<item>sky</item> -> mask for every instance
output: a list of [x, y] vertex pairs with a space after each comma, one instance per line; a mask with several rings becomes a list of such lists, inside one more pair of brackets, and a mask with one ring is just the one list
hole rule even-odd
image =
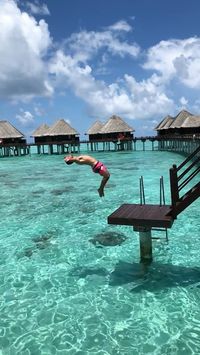
[[175, 116], [183, 109], [200, 116], [200, 27], [199, 22], [200, 0], [100, 0], [48, 0], [44, 1], [38, 0], [31, 1], [19, 0], [0, 0], [0, 120], [8, 120], [29, 139], [33, 131], [43, 123], [51, 125], [59, 119], [65, 119], [80, 135], [83, 140], [88, 129], [97, 120], [105, 122], [113, 115], [118, 115], [135, 130], [135, 136], [155, 135], [155, 126], [167, 115]]

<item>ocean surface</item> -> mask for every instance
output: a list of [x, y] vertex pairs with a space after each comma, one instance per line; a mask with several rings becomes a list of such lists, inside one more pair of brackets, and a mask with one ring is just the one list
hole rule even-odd
[[131, 227], [107, 225], [107, 217], [123, 203], [139, 203], [139, 177], [143, 176], [145, 189], [146, 203], [160, 203], [159, 184], [160, 176], [164, 177], [166, 203], [170, 205], [169, 180], [169, 169], [174, 163], [179, 164], [185, 159], [180, 153], [145, 151], [92, 153], [97, 159], [103, 161], [111, 173], [111, 177], [105, 190], [105, 198], [99, 198], [97, 191], [102, 178], [97, 174], [93, 174], [89, 166], [65, 165], [62, 155], [37, 155], [33, 153], [29, 156], [4, 158], [0, 158], [0, 183], [1, 189], [0, 214], [0, 355], [7, 355], [88, 355], [141, 355], [146, 354], [161, 355], [181, 355], [200, 354], [200, 220], [199, 216], [200, 200], [196, 201], [179, 215], [169, 232], [169, 243], [165, 242], [165, 233], [154, 231], [153, 236], [162, 238], [153, 241], [153, 262], [147, 271], [142, 270], [139, 255], [139, 236]]

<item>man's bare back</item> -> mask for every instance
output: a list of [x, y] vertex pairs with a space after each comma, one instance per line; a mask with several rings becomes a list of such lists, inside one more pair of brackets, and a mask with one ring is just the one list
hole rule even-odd
[[81, 165], [90, 165], [94, 173], [98, 173], [103, 177], [99, 188], [98, 191], [100, 197], [104, 196], [104, 188], [106, 184], [110, 177], [110, 173], [109, 172], [103, 163], [90, 156], [86, 155], [81, 155], [77, 157], [71, 155], [66, 157], [65, 156], [64, 160], [66, 163], [66, 164], [70, 165], [73, 163], [75, 163]]
[[86, 155], [81, 155], [77, 157], [73, 157], [75, 163], [79, 164], [83, 164], [92, 166], [92, 167], [96, 164], [97, 160], [94, 158], [90, 156]]

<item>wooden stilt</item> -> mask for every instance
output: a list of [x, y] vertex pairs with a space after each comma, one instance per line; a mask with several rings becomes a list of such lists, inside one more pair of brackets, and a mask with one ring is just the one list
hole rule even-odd
[[152, 260], [152, 242], [151, 233], [151, 229], [145, 228], [146, 227], [141, 227], [139, 231], [140, 245], [140, 261], [143, 262], [151, 262]]

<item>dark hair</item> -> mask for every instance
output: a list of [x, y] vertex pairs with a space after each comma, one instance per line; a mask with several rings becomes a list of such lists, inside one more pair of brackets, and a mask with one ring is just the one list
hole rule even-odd
[[73, 161], [69, 159], [69, 160], [66, 161], [66, 164], [69, 165], [73, 164], [74, 162]]

